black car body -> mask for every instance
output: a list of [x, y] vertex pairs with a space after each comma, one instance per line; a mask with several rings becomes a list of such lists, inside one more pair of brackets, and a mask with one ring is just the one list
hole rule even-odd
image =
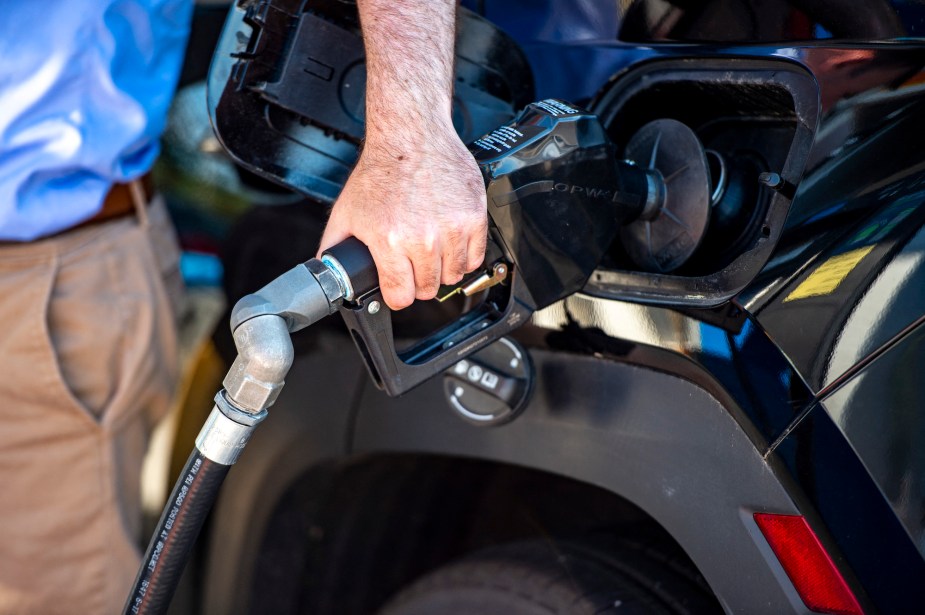
[[589, 101], [546, 76], [548, 92], [590, 106], [618, 143], [651, 118], [672, 117], [694, 128], [705, 146], [780, 174], [786, 188], [743, 187], [739, 204], [745, 221], [708, 234], [698, 255], [676, 272], [652, 274], [632, 269], [617, 246], [582, 291], [540, 312], [513, 336], [527, 348], [535, 364], [535, 393], [524, 412], [508, 424], [484, 428], [461, 419], [449, 406], [439, 377], [396, 399], [377, 391], [349, 337], [335, 327], [306, 334], [286, 388], [240, 464], [230, 475], [209, 526], [207, 543], [196, 562], [202, 613], [371, 613], [414, 578], [480, 547], [534, 538], [647, 549], [667, 568], [690, 570], [727, 613], [776, 613], [809, 611], [754, 520], [754, 513], [803, 515], [865, 612], [914, 613], [925, 603], [925, 325], [925, 46], [911, 37], [925, 12], [910, 3], [805, 2], [636, 2], [622, 16], [620, 40], [561, 42], [534, 73], [564, 71], [576, 66], [613, 67]]

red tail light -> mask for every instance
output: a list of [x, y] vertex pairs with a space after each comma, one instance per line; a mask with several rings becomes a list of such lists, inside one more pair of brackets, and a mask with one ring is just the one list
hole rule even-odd
[[841, 615], [863, 615], [861, 607], [842, 576], [810, 527], [802, 516], [755, 513], [754, 519], [807, 607], [815, 612]]

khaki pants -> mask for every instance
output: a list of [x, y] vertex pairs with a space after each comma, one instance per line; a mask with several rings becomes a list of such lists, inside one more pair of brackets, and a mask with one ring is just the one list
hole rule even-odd
[[0, 244], [0, 614], [119, 614], [137, 571], [140, 533], [139, 472], [150, 429], [167, 408], [176, 378], [176, 335], [170, 288], [179, 288], [177, 247], [162, 204], [157, 198], [144, 216], [127, 218], [77, 230], [52, 238], [22, 245]]

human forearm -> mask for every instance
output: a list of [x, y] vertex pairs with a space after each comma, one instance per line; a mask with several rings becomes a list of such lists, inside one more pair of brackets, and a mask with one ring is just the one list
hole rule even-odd
[[412, 144], [425, 135], [420, 134], [422, 127], [452, 131], [451, 110], [456, 0], [358, 0], [367, 58], [367, 92], [366, 97], [367, 141], [376, 144], [382, 139], [394, 144], [408, 139]]
[[360, 0], [359, 5], [367, 56], [366, 135], [363, 151], [332, 211], [321, 244], [323, 249], [353, 235], [368, 245], [379, 272], [380, 289], [386, 304], [397, 309], [408, 305], [415, 299], [433, 299], [440, 283], [454, 284], [483, 261], [488, 228], [484, 186], [477, 165], [451, 125], [456, 0]]

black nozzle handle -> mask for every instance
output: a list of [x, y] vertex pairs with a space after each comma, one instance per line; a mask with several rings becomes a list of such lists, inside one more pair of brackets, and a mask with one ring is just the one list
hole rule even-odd
[[489, 290], [489, 297], [470, 311], [405, 350], [398, 352], [395, 343], [390, 310], [385, 304], [378, 289], [358, 298], [355, 302], [341, 304], [340, 312], [377, 387], [393, 397], [400, 395], [448, 369], [459, 361], [487, 346], [527, 321], [533, 313], [532, 302], [518, 275], [514, 271], [509, 286], [498, 285]]
[[516, 272], [512, 273], [510, 285], [493, 287], [485, 301], [476, 308], [402, 352], [397, 352], [392, 326], [391, 311], [385, 303], [378, 287], [378, 274], [368, 248], [358, 239], [350, 238], [322, 252], [321, 261], [341, 279], [345, 297], [339, 309], [377, 387], [392, 396], [400, 395], [445, 370], [463, 358], [486, 346], [526, 321], [533, 312], [532, 300]]
[[378, 273], [372, 256], [367, 246], [361, 241], [354, 237], [350, 237], [325, 250], [320, 260], [331, 269], [338, 277], [344, 289], [344, 301], [352, 302], [378, 288], [379, 284]]

